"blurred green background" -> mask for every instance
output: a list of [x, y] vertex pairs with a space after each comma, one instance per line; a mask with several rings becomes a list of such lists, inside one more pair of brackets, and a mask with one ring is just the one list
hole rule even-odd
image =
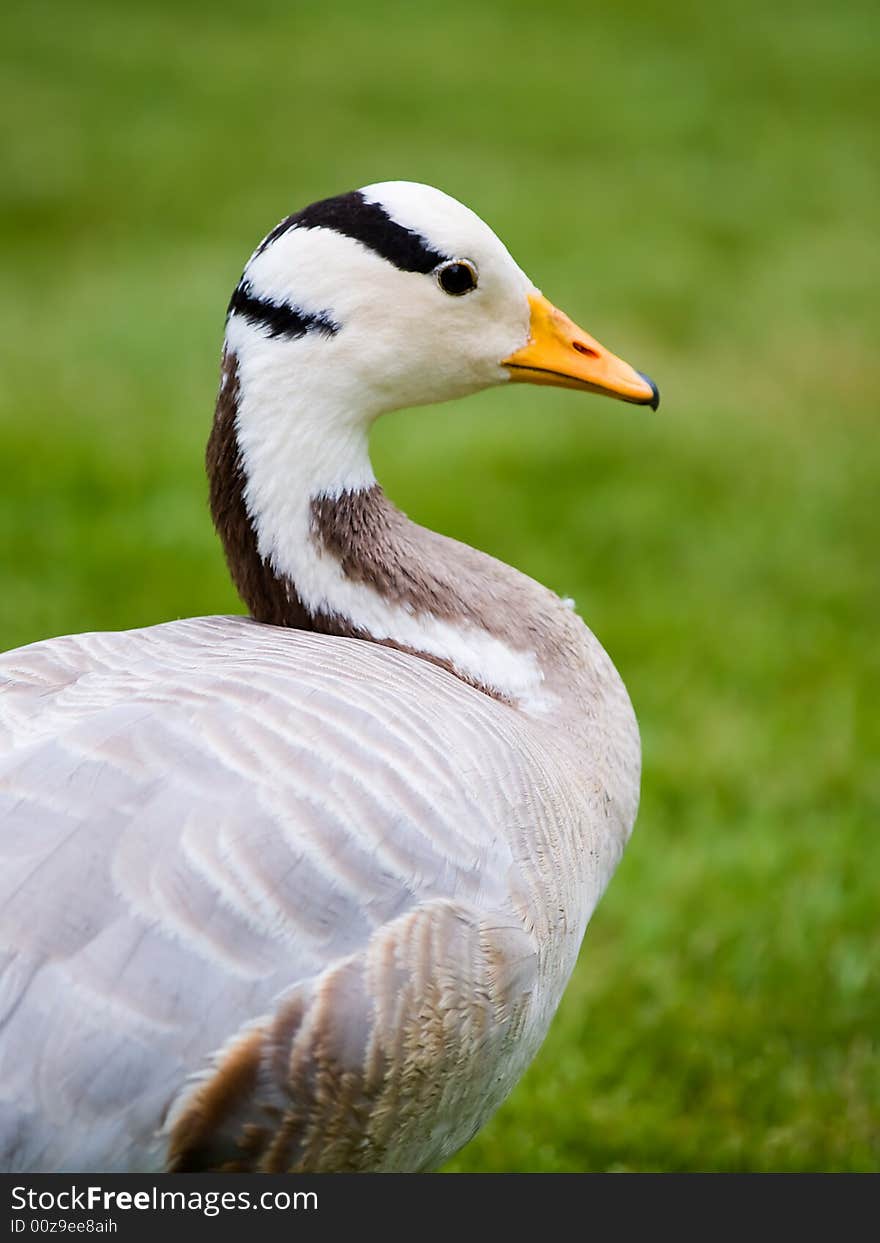
[[202, 455], [213, 407], [226, 300], [254, 243], [282, 216], [314, 199], [380, 179], [431, 181], [464, 200], [491, 223], [542, 289], [604, 343], [656, 378], [665, 399], [659, 415], [575, 394], [521, 387], [387, 418], [375, 433], [376, 468], [388, 491], [414, 518], [489, 550], [575, 600], [623, 673], [640, 717], [646, 762], [637, 834], [589, 930], [579, 966], [545, 1047], [507, 1105], [450, 1167], [455, 1170], [860, 1170], [880, 1168], [880, 982], [878, 804], [878, 291], [877, 6], [875, 2], [614, 3], [346, 3], [37, 1], [5, 10], [0, 103], [3, 297], [0, 301], [0, 649], [62, 632], [136, 626], [180, 616], [239, 610], [207, 512]]

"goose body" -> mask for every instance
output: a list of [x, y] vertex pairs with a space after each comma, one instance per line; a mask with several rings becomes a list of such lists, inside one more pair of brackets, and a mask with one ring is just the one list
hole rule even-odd
[[654, 385], [606, 352], [541, 297], [482, 220], [431, 187], [389, 182], [308, 207], [273, 230], [252, 257], [230, 303], [220, 392], [208, 456], [213, 517], [250, 617], [200, 617], [127, 632], [55, 638], [0, 656], [0, 1167], [13, 1170], [420, 1170], [434, 1168], [476, 1133], [513, 1086], [542, 1042], [572, 969], [587, 924], [630, 835], [638, 804], [640, 739], [625, 687], [602, 648], [568, 603], [505, 564], [412, 523], [384, 497], [368, 466], [368, 426], [383, 410], [456, 396], [511, 379], [557, 382], [656, 405]]

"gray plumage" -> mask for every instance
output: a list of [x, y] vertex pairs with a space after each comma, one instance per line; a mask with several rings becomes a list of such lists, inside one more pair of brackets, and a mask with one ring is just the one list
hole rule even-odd
[[[84, 635], [32, 645], [0, 659], [1, 946], [0, 1111], [4, 1169], [162, 1168], [177, 1124], [180, 1165], [255, 1163], [271, 1168], [431, 1168], [470, 1137], [508, 1092], [542, 1039], [573, 965], [585, 926], [633, 822], [638, 740], [624, 694], [596, 694], [593, 733], [602, 753], [574, 755], [553, 732], [414, 657], [353, 640], [287, 631], [236, 618], [205, 618], [119, 634]], [[225, 1064], [248, 1033], [257, 1033], [257, 1067], [243, 1100]], [[219, 1098], [200, 1133], [199, 1089], [214, 1077]]]

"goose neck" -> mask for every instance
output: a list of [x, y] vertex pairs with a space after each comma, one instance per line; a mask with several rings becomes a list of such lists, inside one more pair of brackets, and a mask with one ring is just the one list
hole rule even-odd
[[[375, 480], [368, 454], [369, 417], [350, 415], [321, 404], [314, 393], [285, 383], [258, 367], [249, 367], [227, 348], [215, 420], [207, 454], [212, 510], [235, 583], [255, 620], [377, 642], [424, 658], [501, 701], [541, 712], [554, 700], [548, 676], [569, 639], [573, 616], [552, 593], [492, 557], [415, 524], [391, 504]], [[279, 394], [297, 393], [293, 404]]]

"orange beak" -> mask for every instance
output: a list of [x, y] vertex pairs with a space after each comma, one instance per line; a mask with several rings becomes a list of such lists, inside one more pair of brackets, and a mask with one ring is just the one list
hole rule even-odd
[[539, 293], [529, 294], [531, 313], [529, 341], [525, 346], [504, 360], [502, 365], [510, 369], [510, 379], [515, 381], [558, 386], [604, 394], [632, 403], [649, 405], [656, 410], [659, 405], [659, 392], [653, 381], [607, 350]]

